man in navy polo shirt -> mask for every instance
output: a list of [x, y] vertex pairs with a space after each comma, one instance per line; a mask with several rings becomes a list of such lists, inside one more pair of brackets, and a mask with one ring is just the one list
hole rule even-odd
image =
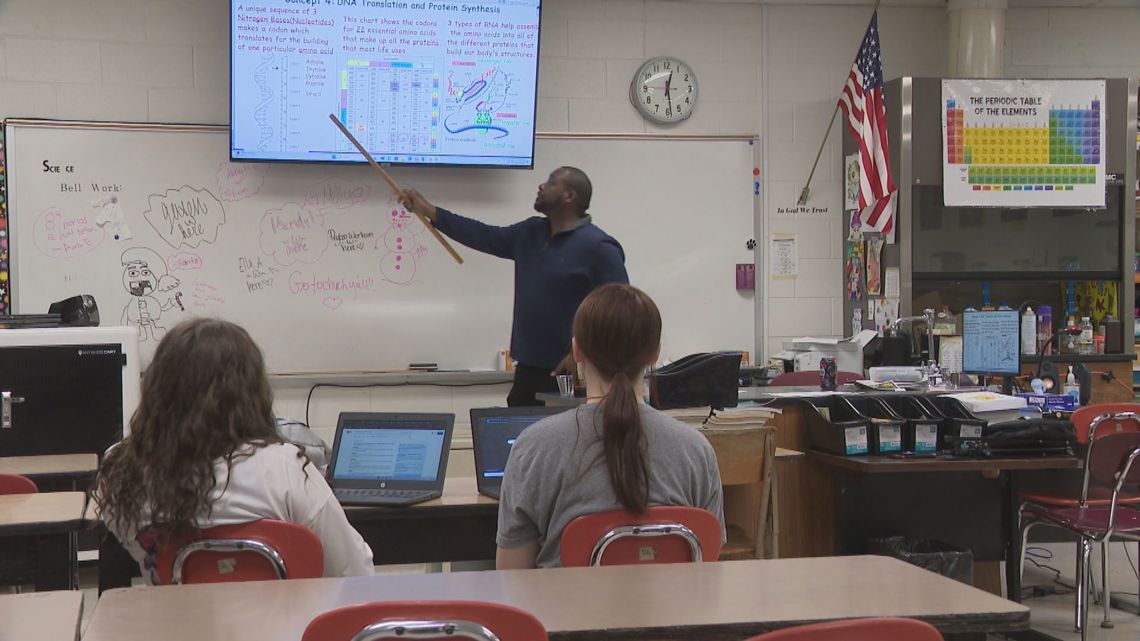
[[585, 173], [574, 167], [562, 167], [553, 171], [546, 182], [539, 186], [533, 208], [542, 214], [505, 227], [493, 226], [461, 216], [433, 205], [414, 189], [405, 189], [405, 207], [430, 219], [439, 231], [473, 249], [516, 262], [511, 356], [517, 361], [514, 383], [507, 400], [509, 406], [542, 405], [536, 398], [536, 393], [558, 391], [552, 373], [569, 353], [573, 317], [581, 301], [596, 287], [609, 282], [629, 283], [621, 244], [594, 225], [587, 212], [592, 194], [592, 186]]

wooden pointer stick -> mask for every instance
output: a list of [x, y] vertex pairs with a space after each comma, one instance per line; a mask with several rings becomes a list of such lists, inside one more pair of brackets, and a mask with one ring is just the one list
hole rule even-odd
[[[330, 114], [329, 118], [333, 121], [348, 140], [356, 147], [374, 169], [379, 172], [391, 189], [401, 201], [405, 200], [405, 195], [403, 191], [384, 169], [375, 161], [369, 153], [334, 114]], [[421, 221], [455, 260], [459, 264], [463, 264], [464, 260], [440, 233], [430, 219], [418, 212], [413, 212], [419, 217]]]

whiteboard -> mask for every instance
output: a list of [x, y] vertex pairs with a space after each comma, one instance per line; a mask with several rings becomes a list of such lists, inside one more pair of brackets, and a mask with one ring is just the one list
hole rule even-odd
[[[264, 349], [270, 371], [283, 374], [365, 372], [405, 368], [412, 362], [435, 362], [442, 368], [487, 370], [510, 342], [514, 264], [455, 244], [467, 262], [456, 264], [415, 217], [402, 210], [372, 169], [366, 167], [228, 162], [228, 128], [216, 126], [120, 124], [10, 120], [6, 123], [12, 244], [13, 305], [16, 313], [44, 313], [50, 303], [82, 292], [95, 295], [104, 325], [130, 323], [140, 328], [140, 354], [147, 361], [164, 329], [195, 315], [217, 315], [243, 324]], [[582, 167], [594, 182], [593, 221], [624, 246], [630, 280], [655, 298], [664, 317], [663, 356], [672, 359], [697, 351], [756, 349], [755, 297], [735, 289], [735, 265], [755, 260], [745, 241], [755, 236], [753, 173], [759, 147], [744, 137], [674, 138], [540, 134], [536, 144], [538, 170], [400, 167], [390, 171], [399, 183], [414, 186], [437, 204], [492, 224], [507, 225], [529, 216], [536, 189], [550, 170], [564, 164]]]

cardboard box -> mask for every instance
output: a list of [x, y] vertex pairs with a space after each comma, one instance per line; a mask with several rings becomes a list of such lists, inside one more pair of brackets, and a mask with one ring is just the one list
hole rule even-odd
[[1017, 396], [1024, 398], [1030, 406], [1035, 406], [1039, 408], [1043, 411], [1074, 411], [1076, 407], [1074, 398], [1070, 395], [1046, 394], [1018, 393]]

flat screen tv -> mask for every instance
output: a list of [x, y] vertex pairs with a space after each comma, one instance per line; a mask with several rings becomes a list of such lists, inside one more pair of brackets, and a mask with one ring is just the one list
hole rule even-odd
[[242, 161], [364, 162], [364, 158], [339, 131], [328, 115], [336, 115], [379, 163], [532, 168], [533, 161], [541, 0], [425, 1], [403, 0], [231, 0], [231, 160]]

